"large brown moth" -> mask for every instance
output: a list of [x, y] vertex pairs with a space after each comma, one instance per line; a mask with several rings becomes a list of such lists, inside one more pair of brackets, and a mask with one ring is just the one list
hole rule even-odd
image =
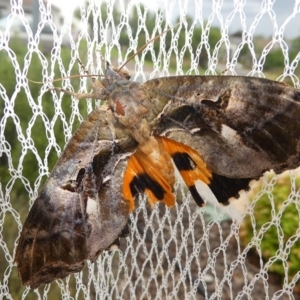
[[248, 190], [250, 180], [260, 178], [265, 171], [272, 169], [277, 173], [300, 166], [300, 91], [283, 83], [260, 78], [233, 76], [181, 76], [153, 79], [141, 84], [129, 80], [125, 73], [113, 70], [108, 63], [105, 76], [102, 82], [92, 79], [93, 94], [75, 94], [78, 98], [89, 97], [106, 100], [107, 108], [101, 107], [94, 110], [80, 126], [69, 142], [31, 209], [23, 228], [16, 251], [15, 260], [23, 284], [34, 288], [83, 269], [85, 260], [95, 261], [101, 252], [107, 249], [122, 235], [130, 212], [134, 209], [136, 196], [146, 193], [151, 204], [161, 200], [170, 208], [176, 203], [173, 188], [175, 182], [174, 167], [176, 167], [198, 205], [202, 206], [207, 199], [195, 185], [198, 180], [208, 187], [220, 203], [227, 205], [232, 197], [238, 198], [240, 190]]

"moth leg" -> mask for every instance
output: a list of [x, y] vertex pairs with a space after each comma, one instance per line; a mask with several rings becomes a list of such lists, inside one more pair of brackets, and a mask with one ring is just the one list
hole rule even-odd
[[229, 70], [229, 68], [225, 68], [220, 74], [222, 76], [226, 75], [226, 74]]
[[[77, 56], [78, 65], [79, 63], [80, 67], [86, 75], [90, 75], [90, 76], [92, 82], [91, 84], [92, 86], [93, 91], [94, 89], [95, 95], [98, 95], [98, 97], [93, 99], [100, 99], [101, 97], [102, 90], [105, 88], [99, 80], [97, 80], [96, 76], [91, 76], [91, 75], [79, 58]], [[91, 97], [89, 98], [94, 98], [92, 97]]]
[[128, 220], [125, 226], [121, 232], [118, 238], [111, 244], [107, 250], [109, 250], [111, 251], [119, 248], [120, 246], [120, 240], [121, 238], [125, 238], [129, 236], [130, 234], [130, 220]]
[[71, 92], [65, 89], [58, 87], [51, 87], [47, 89], [50, 90], [56, 90], [60, 92], [63, 92], [69, 95], [73, 96], [79, 100], [89, 98], [96, 99], [105, 100], [105, 95], [101, 94], [105, 88], [101, 82], [94, 76], [90, 75], [90, 74], [83, 64], [79, 58], [77, 58], [78, 64], [79, 62], [80, 67], [86, 75], [90, 76], [92, 83], [91, 83], [93, 91], [92, 93], [79, 93]]
[[106, 250], [111, 251], [119, 249], [120, 245], [120, 240], [118, 237]]
[[125, 238], [129, 236], [130, 234], [130, 222], [129, 219], [122, 231], [119, 237], [121, 238]]
[[[91, 75], [85, 66], [79, 58], [77, 56], [77, 61], [80, 67], [85, 75], [89, 75], [91, 77], [92, 83], [94, 83], [98, 81], [96, 77], [95, 76], [91, 76]], [[101, 84], [102, 88], [105, 88], [102, 86]]]
[[89, 75], [89, 73], [87, 69], [86, 69], [84, 64], [82, 62], [79, 57], [77, 57], [77, 61], [80, 67], [86, 75]]
[[[91, 76], [92, 83], [92, 87], [94, 91], [93, 93], [78, 93], [72, 92], [62, 88], [58, 87], [51, 87], [47, 90], [56, 90], [60, 92], [63, 92], [69, 95], [73, 96], [79, 100], [87, 98], [97, 99], [101, 99], [102, 91], [104, 88], [104, 86], [99, 82], [95, 76]], [[79, 58], [77, 58], [78, 64], [79, 62], [80, 67], [86, 75], [90, 75], [88, 71], [85, 67], [84, 65]]]
[[99, 99], [100, 99], [100, 97], [98, 93], [78, 93], [72, 92], [62, 88], [58, 87], [51, 87], [47, 89], [50, 90], [57, 90], [57, 91], [65, 93], [69, 95], [73, 96], [79, 100], [86, 98]]

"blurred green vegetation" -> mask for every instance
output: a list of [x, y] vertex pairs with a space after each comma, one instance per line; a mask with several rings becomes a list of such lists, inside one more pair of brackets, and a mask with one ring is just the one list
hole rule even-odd
[[[47, 92], [42, 96], [41, 109], [42, 113], [33, 121], [33, 110], [29, 104], [26, 92], [22, 88], [13, 104], [14, 119], [9, 117], [3, 125], [5, 129], [5, 138], [10, 147], [10, 156], [3, 153], [0, 159], [0, 180], [2, 189], [4, 192], [11, 183], [12, 175], [9, 166], [9, 159], [16, 170], [24, 147], [17, 138], [16, 122], [20, 122], [23, 135], [31, 137], [33, 146], [43, 161], [45, 158], [51, 171], [58, 157], [58, 148], [47, 149], [49, 143], [49, 139], [45, 125], [45, 119], [49, 123], [54, 122], [55, 142], [62, 151], [65, 144], [65, 128], [61, 116], [55, 117], [57, 108], [54, 104], [51, 92]], [[219, 28], [211, 27], [205, 43], [210, 48], [198, 47], [202, 39], [203, 29], [199, 26], [195, 26], [191, 40], [191, 49], [185, 49], [185, 42], [187, 38], [187, 31], [192, 25], [192, 20], [187, 19], [187, 30], [183, 27], [180, 32], [176, 47], [171, 45], [171, 30], [166, 34], [164, 47], [168, 50], [172, 48], [180, 53], [182, 50], [184, 69], [189, 69], [191, 58], [197, 54], [199, 58], [199, 66], [207, 68], [208, 56], [212, 54], [221, 36]], [[148, 39], [147, 32], [159, 34], [155, 27], [158, 21], [164, 29], [165, 22], [163, 18], [159, 19], [153, 14], [141, 6], [141, 12], [134, 8], [129, 21], [133, 37], [137, 37], [138, 48], [142, 47]], [[16, 80], [15, 68], [6, 52], [2, 50], [0, 54], [0, 81], [9, 100], [18, 88]], [[17, 179], [13, 184], [13, 188], [10, 194], [10, 202], [15, 211], [19, 213], [23, 224], [27, 215], [29, 207], [29, 196], [23, 180]], [[2, 235], [10, 253], [12, 253], [19, 230], [15, 221], [15, 215], [10, 211], [5, 213]], [[40, 167], [35, 153], [27, 152], [22, 163], [22, 176], [27, 179], [29, 184], [32, 189], [39, 175]], [[269, 53], [264, 66], [266, 70], [283, 69], [284, 65], [283, 57], [280, 48]], [[40, 59], [37, 54], [31, 57], [28, 73], [28, 78], [35, 81], [40, 81], [43, 70]], [[19, 299], [24, 290], [17, 275], [16, 267], [14, 268], [8, 284], [13, 299]], [[27, 48], [16, 40], [11, 40], [10, 46], [16, 57], [22, 71], [25, 67], [25, 57], [27, 53]], [[65, 94], [60, 105], [66, 119], [70, 123], [72, 101], [70, 96]], [[241, 63], [246, 68], [251, 66], [252, 61], [249, 49], [245, 46], [241, 53]], [[8, 263], [5, 254], [0, 247], [0, 279], [2, 282]], [[129, 48], [128, 28], [124, 27], [119, 38], [120, 43], [124, 49]], [[67, 68], [71, 59], [71, 51], [67, 48], [62, 48], [60, 54], [63, 63]], [[37, 101], [41, 86], [35, 83], [29, 82], [30, 92], [33, 99]], [[283, 228], [298, 226], [292, 219], [298, 216], [290, 210], [288, 219], [282, 224]], [[290, 56], [293, 60], [300, 48], [300, 37], [292, 42]], [[139, 14], [147, 14], [145, 26], [146, 30], [137, 31], [140, 21]], [[79, 101], [79, 110], [83, 117], [86, 115], [86, 101]], [[0, 95], [0, 107], [1, 121], [6, 112], [4, 100]], [[121, 24], [122, 19], [117, 10], [112, 8], [114, 13], [114, 24]], [[177, 64], [175, 52], [170, 57], [170, 68], [176, 69]], [[107, 20], [107, 8], [103, 6], [100, 17], [104, 24]], [[161, 40], [155, 40], [154, 45], [155, 57], [159, 53]], [[87, 44], [81, 42], [79, 51], [83, 57], [87, 50]], [[58, 292], [58, 287], [50, 289], [49, 298], [54, 299]], [[149, 51], [145, 58], [148, 65], [153, 64], [152, 55]], [[72, 84], [75, 92], [79, 87], [79, 80], [73, 79]], [[71, 127], [73, 132], [80, 123], [77, 118]], [[55, 70], [56, 78], [62, 76], [57, 64]], [[51, 62], [51, 53], [44, 53], [46, 60]], [[95, 21], [91, 14], [89, 21], [92, 29]], [[75, 282], [73, 276], [71, 280], [73, 292], [75, 291]], [[71, 74], [78, 74], [79, 70], [75, 68]], [[271, 233], [270, 241], [275, 240], [274, 233]], [[220, 58], [221, 62], [225, 62], [226, 58]], [[32, 297], [37, 298], [31, 290]], [[263, 219], [259, 215], [258, 222]], [[295, 256], [300, 261], [297, 252]], [[32, 124], [31, 131], [27, 130]], [[282, 199], [278, 197], [278, 204]], [[266, 216], [271, 215], [268, 210]], [[262, 205], [266, 205], [262, 199]]]
[[[288, 276], [292, 280], [300, 269], [300, 240], [295, 240], [296, 235], [298, 234], [300, 221], [300, 210], [299, 195], [294, 197], [293, 201], [286, 206], [281, 214], [279, 214], [283, 207], [283, 203], [288, 199], [292, 191], [298, 191], [300, 187], [300, 178], [296, 178], [295, 182], [291, 182], [290, 176], [285, 176], [279, 178], [270, 191], [272, 198], [267, 193], [263, 193], [259, 198], [255, 204], [254, 211], [254, 217], [255, 223], [253, 224], [250, 216], [245, 218], [241, 227], [240, 236], [242, 244], [246, 247], [251, 242], [254, 237], [254, 232], [256, 232], [255, 238], [260, 233], [264, 234], [260, 238], [260, 247], [263, 259], [265, 263], [269, 262], [271, 258], [278, 257], [270, 266], [268, 270], [282, 276], [282, 280], [285, 274], [284, 263], [288, 266]], [[278, 252], [281, 247], [285, 249], [289, 241], [292, 245], [286, 257], [280, 258], [280, 253]], [[274, 220], [274, 216], [278, 216], [279, 221], [277, 225], [273, 224], [267, 230], [263, 229]], [[300, 292], [300, 283], [299, 279], [294, 291]], [[258, 186], [253, 192], [259, 192], [262, 186]], [[281, 236], [284, 244], [280, 246], [280, 240], [279, 236]]]

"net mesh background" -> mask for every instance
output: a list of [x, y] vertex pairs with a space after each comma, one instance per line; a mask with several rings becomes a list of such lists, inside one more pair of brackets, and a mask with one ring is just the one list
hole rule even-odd
[[[22, 286], [13, 263], [18, 237], [29, 209], [67, 142], [78, 125], [95, 106], [100, 105], [100, 101], [80, 100], [48, 88], [55, 85], [74, 92], [90, 92], [90, 78], [69, 78], [76, 74], [82, 74], [77, 62], [79, 57], [91, 74], [103, 74], [106, 59], [117, 66], [123, 63], [145, 43], [168, 29], [158, 40], [149, 44], [127, 64], [133, 80], [144, 81], [150, 78], [173, 75], [190, 74], [227, 74], [265, 77], [287, 82], [299, 88], [299, 69], [300, 51], [291, 58], [291, 45], [286, 36], [286, 31], [293, 30], [292, 21], [300, 18], [300, 1], [289, 2], [292, 9], [283, 22], [278, 22], [274, 1], [259, 1], [260, 8], [250, 23], [247, 15], [257, 1], [210, 1], [210, 14], [204, 14], [203, 6], [207, 1], [164, 1], [162, 6], [150, 8], [135, 1], [83, 1], [73, 15], [73, 19], [58, 17], [56, 9], [47, 2], [38, 1], [39, 19], [37, 30], [33, 32], [25, 1], [10, 0], [8, 19], [0, 32], [0, 100], [1, 109], [0, 140], [0, 299], [7, 299], [119, 299], [294, 299], [298, 297], [300, 273], [290, 260], [291, 256], [300, 260], [300, 209], [296, 170], [281, 175], [267, 174], [255, 185], [250, 193], [229, 209], [242, 211], [244, 217], [241, 222], [234, 222], [219, 207], [211, 205], [200, 209], [183, 186], [176, 185], [177, 204], [171, 210], [161, 205], [150, 207], [146, 199], [140, 198], [136, 209], [130, 217], [130, 236], [121, 240], [120, 248], [102, 253], [93, 265], [88, 261], [83, 271], [34, 290]], [[265, 72], [265, 64], [273, 50], [281, 50], [283, 67], [275, 74]], [[253, 36], [266, 24], [270, 24], [273, 29], [269, 42], [257, 47]], [[275, 252], [266, 257], [263, 245], [267, 241], [278, 246]], [[277, 202], [276, 186], [281, 184], [287, 191], [283, 199]], [[232, 34], [232, 25], [237, 19], [240, 25], [240, 33], [237, 40]], [[219, 36], [212, 49], [212, 34], [217, 29]], [[260, 208], [261, 197], [267, 198], [268, 208]], [[242, 68], [240, 64], [244, 62], [246, 48], [248, 68]], [[149, 19], [154, 20], [154, 27], [149, 29]], [[276, 268], [281, 270], [280, 275], [273, 275]], [[229, 13], [225, 13], [225, 4], [230, 6]], [[195, 34], [198, 38], [198, 43], [193, 45]], [[290, 235], [286, 235], [285, 227], [289, 227]], [[244, 207], [246, 199], [251, 203]], [[291, 218], [296, 225], [290, 225]], [[56, 78], [64, 78], [56, 83]], [[261, 225], [261, 219], [267, 220]]]

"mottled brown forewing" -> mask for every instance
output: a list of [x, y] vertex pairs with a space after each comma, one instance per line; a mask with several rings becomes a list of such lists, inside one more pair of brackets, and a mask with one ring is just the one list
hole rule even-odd
[[151, 80], [141, 85], [150, 97], [157, 98], [156, 102], [166, 103], [163, 114], [158, 118], [153, 120], [151, 126], [153, 130], [159, 134], [164, 134], [170, 138], [186, 144], [197, 150], [204, 159], [210, 169], [218, 174], [232, 178], [259, 178], [265, 171], [273, 169], [277, 174], [286, 170], [295, 168], [299, 165], [300, 157], [300, 91], [285, 84], [261, 78], [230, 76], [178, 76]]
[[137, 144], [123, 132], [117, 131], [114, 141], [106, 119], [106, 110], [96, 109], [87, 118], [73, 136], [56, 165], [40, 194], [33, 204], [23, 228], [18, 245], [15, 258], [23, 284], [35, 288], [42, 284], [48, 283], [58, 278], [62, 278], [72, 273], [80, 271], [84, 265], [84, 261], [88, 259], [94, 261], [102, 251], [106, 249], [118, 238], [127, 222], [129, 211], [128, 203], [122, 198], [122, 174], [126, 166], [126, 153], [132, 151]]

